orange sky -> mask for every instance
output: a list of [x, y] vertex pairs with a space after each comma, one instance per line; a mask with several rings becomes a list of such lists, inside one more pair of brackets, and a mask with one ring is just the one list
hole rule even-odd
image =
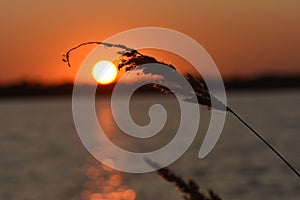
[[263, 0], [257, 1], [223, 0], [207, 1], [191, 0], [187, 1], [175, 0], [154, 1], [142, 0], [130, 0], [126, 1], [112, 0], [66, 0], [62, 1], [50, 0], [37, 1], [33, 0], [5, 0], [0, 2], [1, 45], [0, 60], [0, 83], [8, 83], [23, 80], [31, 80], [42, 81], [46, 83], [55, 83], [73, 80], [82, 60], [92, 48], [88, 47], [80, 50], [72, 54], [73, 68], [68, 68], [61, 60], [61, 55], [70, 48], [82, 42], [94, 40], [103, 40], [116, 33], [133, 28], [147, 26], [156, 26], [170, 28], [186, 34], [198, 41], [209, 53], [217, 64], [221, 73], [225, 78], [255, 76], [265, 74], [300, 74], [300, 3], [296, 0]]

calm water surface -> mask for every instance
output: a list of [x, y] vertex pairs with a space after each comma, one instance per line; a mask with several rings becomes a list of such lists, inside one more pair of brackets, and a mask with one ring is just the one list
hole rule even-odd
[[[84, 199], [100, 197], [107, 195], [129, 199], [159, 199], [182, 199], [180, 194], [173, 185], [164, 181], [154, 173], [140, 174], [130, 174], [120, 173], [106, 168], [92, 158], [82, 145], [74, 127], [70, 98], [42, 98], [38, 99], [0, 99], [0, 119], [1, 127], [0, 142], [0, 199]], [[184, 178], [192, 178], [204, 189], [212, 189], [225, 199], [263, 200], [268, 199], [280, 200], [285, 199], [295, 200], [300, 198], [300, 181], [269, 149], [232, 116], [228, 114], [223, 132], [219, 141], [211, 153], [205, 158], [200, 160], [197, 156], [207, 125], [209, 117], [209, 111], [201, 110], [200, 130], [194, 142], [186, 153], [177, 161], [169, 167]], [[298, 90], [276, 92], [244, 92], [228, 94], [229, 105], [251, 124], [300, 171], [300, 94]], [[158, 101], [166, 106], [169, 118], [166, 125], [160, 133], [151, 140], [132, 139], [121, 132], [115, 125], [110, 110], [108, 97], [97, 100], [97, 111], [99, 120], [111, 141], [124, 148], [132, 151], [145, 152], [160, 148], [173, 138], [179, 122], [180, 124], [178, 106], [176, 101], [155, 96], [134, 98], [131, 108], [133, 119], [139, 124], [144, 125], [148, 123], [147, 112], [148, 106]]]

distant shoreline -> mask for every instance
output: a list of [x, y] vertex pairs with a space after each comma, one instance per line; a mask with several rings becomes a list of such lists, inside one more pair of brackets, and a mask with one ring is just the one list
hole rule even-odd
[[[47, 86], [39, 83], [23, 82], [17, 83], [5, 86], [0, 86], [0, 98], [11, 97], [38, 97], [45, 96], [43, 97], [60, 96], [71, 96], [73, 88], [73, 83], [65, 83], [57, 85], [53, 85]], [[225, 80], [224, 83], [227, 92], [235, 91], [264, 90], [271, 90], [294, 89], [300, 89], [300, 76], [279, 77], [271, 76], [265, 76], [257, 78], [246, 80], [233, 79], [231, 80]], [[100, 90], [98, 87], [97, 93], [104, 94], [109, 94], [113, 91], [114, 84], [102, 86]], [[146, 92], [152, 92], [148, 88]], [[92, 87], [87, 85], [85, 87]]]

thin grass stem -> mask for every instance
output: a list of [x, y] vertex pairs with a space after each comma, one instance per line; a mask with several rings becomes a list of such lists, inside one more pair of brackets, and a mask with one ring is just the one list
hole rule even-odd
[[267, 141], [255, 130], [247, 123], [237, 114], [231, 109], [227, 107], [228, 112], [232, 113], [237, 119], [241, 122], [249, 129], [262, 141], [279, 157], [297, 176], [299, 179], [300, 177], [300, 175], [298, 171], [283, 157], [271, 144]]

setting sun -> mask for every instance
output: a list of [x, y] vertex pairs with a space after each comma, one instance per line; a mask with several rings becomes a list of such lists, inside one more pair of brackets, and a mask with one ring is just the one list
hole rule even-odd
[[102, 60], [95, 64], [92, 71], [93, 78], [99, 83], [102, 84], [107, 84], [111, 83], [116, 79], [117, 75], [117, 69], [115, 65], [111, 62], [106, 60]]

